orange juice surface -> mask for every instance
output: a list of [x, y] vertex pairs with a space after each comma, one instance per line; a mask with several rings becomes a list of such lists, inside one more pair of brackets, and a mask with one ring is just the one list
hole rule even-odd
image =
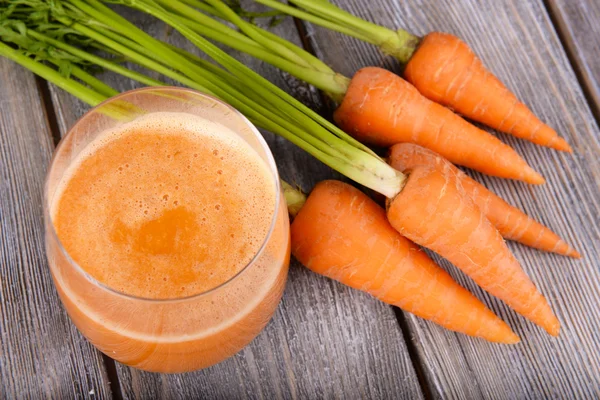
[[[193, 369], [212, 364], [236, 351], [254, 337], [269, 319], [280, 297], [286, 272], [289, 249], [287, 229], [274, 224], [275, 245], [267, 246], [254, 271], [241, 271], [253, 260], [269, 234], [275, 216], [278, 196], [273, 176], [267, 165], [245, 141], [224, 126], [190, 115], [178, 113], [153, 113], [103, 133], [85, 148], [65, 174], [52, 202], [51, 215], [57, 235], [66, 252], [79, 267], [102, 285], [125, 295], [107, 293], [103, 288], [93, 288], [84, 293], [72, 273], [55, 274], [58, 290], [73, 320], [86, 336], [107, 354], [126, 363], [147, 369], [168, 372]], [[215, 288], [214, 294], [201, 294]], [[234, 281], [217, 288], [234, 277]], [[176, 301], [191, 297], [189, 301]]]
[[73, 259], [89, 274], [111, 288], [137, 297], [160, 298], [187, 297], [217, 286], [232, 277], [253, 258], [268, 233], [275, 204], [275, 185], [263, 161], [255, 155], [244, 142], [225, 129], [215, 129], [214, 124], [202, 121], [183, 128], [172, 120], [163, 121], [158, 114], [126, 128], [111, 132], [97, 139], [73, 167], [55, 204], [54, 223], [61, 242]]

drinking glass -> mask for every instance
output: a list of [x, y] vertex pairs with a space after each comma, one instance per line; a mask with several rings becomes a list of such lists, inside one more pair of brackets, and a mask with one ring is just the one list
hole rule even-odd
[[[170, 87], [151, 87], [126, 92], [108, 100], [86, 113], [67, 134], [56, 149], [46, 180], [44, 195], [44, 210], [46, 249], [52, 277], [63, 304], [71, 319], [83, 335], [103, 353], [120, 362], [144, 370], [167, 373], [184, 372], [208, 367], [237, 353], [258, 335], [271, 318], [281, 298], [286, 281], [290, 254], [289, 221], [274, 159], [261, 134], [244, 116], [230, 106], [212, 97], [192, 90]], [[187, 113], [225, 125], [251, 146], [267, 166], [276, 189], [274, 214], [265, 216], [271, 223], [269, 232], [257, 253], [241, 271], [219, 286], [199, 294], [183, 298], [153, 299], [131, 296], [108, 287], [95, 279], [73, 260], [62, 245], [54, 227], [51, 211], [60, 182], [81, 151], [103, 132], [147, 114], [156, 112], [170, 112]]]

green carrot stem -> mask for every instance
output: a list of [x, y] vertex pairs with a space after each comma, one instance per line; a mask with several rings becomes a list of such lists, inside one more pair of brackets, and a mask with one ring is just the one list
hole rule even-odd
[[[58, 40], [49, 37], [34, 30], [28, 29], [27, 35], [40, 41], [49, 44], [76, 56], [82, 59], [97, 65], [103, 68], [120, 74], [149, 86], [159, 86], [164, 85], [164, 83], [140, 73], [136, 72], [100, 57]], [[96, 89], [97, 91], [110, 97], [112, 97], [115, 93], [111, 94]]]
[[381, 51], [396, 58], [403, 64], [408, 63], [419, 43], [419, 38], [402, 29], [392, 30], [359, 18], [343, 10], [326, 0], [315, 1], [311, 0], [289, 0], [295, 5], [302, 8], [304, 12], [298, 12], [294, 7], [290, 7], [281, 3], [277, 0], [255, 0], [258, 2], [269, 6], [278, 10], [324, 27], [359, 39], [373, 44], [379, 47]]
[[293, 187], [288, 183], [282, 180], [280, 180], [283, 191], [284, 196], [288, 207], [288, 211], [291, 217], [294, 218], [300, 210], [306, 201], [306, 195], [299, 190]]
[[[180, 82], [185, 85], [194, 89], [207, 92], [213, 94], [210, 90], [191, 79], [177, 72], [146, 56], [131, 49], [125, 45], [113, 40], [91, 28], [80, 23], [74, 22], [71, 26], [81, 33], [119, 52], [127, 57], [134, 62], [144, 67], [160, 73], [163, 75]], [[132, 79], [136, 79], [140, 76], [134, 76], [130, 74]], [[146, 51], [145, 54], [155, 54]]]
[[[190, 6], [201, 10], [211, 15], [215, 16], [219, 18], [226, 19], [224, 15], [220, 14], [218, 10], [203, 1], [199, 0], [178, 0], [181, 2], [186, 4]], [[265, 11], [254, 12], [246, 10], [239, 10], [241, 11], [239, 15], [242, 17], [253, 18], [276, 17], [280, 16], [283, 14], [277, 10], [273, 10]]]
[[193, 54], [185, 50], [169, 44], [167, 44], [168, 47], [179, 54], [185, 57], [202, 68], [206, 70], [219, 77], [221, 80], [226, 81], [231, 80], [233, 77], [228, 72], [216, 65], [207, 60]]
[[[112, 31], [104, 27], [95, 26], [93, 30], [95, 32], [94, 37], [115, 48], [111, 50], [118, 54], [125, 56], [127, 60], [153, 71], [157, 72], [187, 86], [194, 84], [198, 87], [198, 84], [186, 76], [169, 68], [164, 64], [167, 60], [164, 59], [159, 52], [153, 52], [126, 37]], [[201, 63], [203, 67], [210, 68], [219, 71], [223, 70], [205, 60], [197, 58], [195, 61]], [[180, 54], [188, 56], [192, 60], [192, 55], [174, 46], [161, 42], [161, 43]], [[154, 83], [147, 83], [134, 77], [131, 78], [150, 86], [162, 86], [167, 85], [163, 82], [154, 80]], [[199, 90], [208, 90], [197, 87], [189, 86]]]
[[305, 67], [310, 67], [311, 65], [302, 57], [295, 52], [284, 46], [278, 41], [274, 41], [264, 38], [260, 33], [255, 31], [253, 25], [245, 21], [226, 5], [222, 1], [216, 0], [204, 0], [207, 2], [220, 12], [230, 21], [240, 28], [241, 31], [249, 37], [261, 45], [284, 58], [292, 62]]
[[211, 15], [224, 19], [224, 16], [217, 10], [213, 7], [200, 0], [178, 0], [181, 2], [187, 5], [201, 10]]
[[157, 0], [158, 3], [165, 7], [177, 12], [182, 16], [201, 22], [201, 23], [219, 34], [228, 36], [232, 40], [239, 42], [242, 45], [256, 46], [255, 40], [213, 19], [191, 7], [177, 0]]
[[[151, 40], [152, 45], [160, 49], [160, 47], [164, 47], [163, 43], [146, 35], [146, 34], [138, 30], [132, 24], [131, 26], [135, 31], [127, 30], [123, 30], [123, 26], [130, 23], [127, 21], [117, 21], [121, 16], [117, 16], [109, 15], [113, 12], [107, 8], [104, 12], [109, 13], [108, 17], [105, 15], [103, 19], [108, 23], [112, 23], [112, 28], [114, 29], [121, 30], [124, 35], [135, 33], [138, 39], [146, 40]], [[188, 65], [186, 69], [179, 66], [179, 70], [183, 72], [187, 70], [188, 72], [194, 69], [194, 65]], [[126, 41], [131, 43], [131, 41], [125, 38], [121, 37], [119, 42], [123, 43]], [[187, 75], [194, 75], [198, 79], [203, 80], [203, 78], [197, 73]], [[110, 35], [117, 36], [119, 36], [114, 33], [110, 33], [106, 30], [103, 34]], [[158, 51], [150, 53], [151, 56], [155, 56], [161, 52]], [[144, 52], [144, 47], [140, 45], [139, 53]], [[145, 65], [153, 69], [157, 69], [157, 66], [148, 66], [146, 62]], [[75, 25], [78, 29], [82, 30], [79, 25]], [[114, 47], [114, 45], [106, 42], [105, 43]], [[71, 0], [74, 2], [80, 2], [77, 0]], [[123, 48], [118, 50], [124, 52]], [[98, 40], [102, 40], [102, 38], [97, 38]], [[164, 57], [164, 53], [160, 55]], [[99, 15], [94, 15], [97, 17]]]
[[[333, 72], [332, 68], [331, 68], [325, 63], [321, 60], [312, 54], [287, 40], [267, 30], [246, 22], [242, 20], [250, 28], [261, 35], [267, 40], [280, 43], [283, 46], [294, 52], [299, 56], [303, 58], [315, 69], [319, 71], [326, 72]], [[230, 19], [229, 21], [233, 23]]]
[[77, 60], [67, 53], [62, 51], [59, 46], [58, 50], [50, 46], [46, 43], [43, 44], [30, 37], [31, 30], [18, 25], [18, 20], [10, 19], [4, 19], [4, 26], [0, 26], [0, 38], [6, 43], [11, 43], [18, 46], [18, 50], [28, 55], [35, 55], [35, 61], [47, 61], [53, 64], [57, 67], [59, 72], [67, 77], [74, 76], [94, 90], [99, 93], [110, 97], [114, 95], [118, 92], [108, 85], [85, 71], [76, 64]]
[[[256, 38], [257, 42], [267, 45], [271, 43], [276, 43], [302, 59], [315, 70], [334, 75], [334, 71], [326, 64], [317, 57], [291, 42], [265, 29], [263, 29], [242, 19], [221, 0], [217, 0], [220, 4], [222, 8], [226, 8], [230, 12], [218, 12], [212, 15], [225, 19], [232, 23], [249, 35]], [[284, 57], [286, 52], [277, 52], [279, 56]], [[277, 51], [277, 47], [270, 47], [271, 50]], [[289, 61], [293, 61], [293, 58], [288, 58]]]
[[[110, 97], [117, 95], [119, 92], [113, 88], [103, 82], [97, 78], [88, 73], [81, 68], [76, 65], [71, 65], [71, 74], [80, 80], [85, 83], [92, 89], [103, 96]], [[56, 66], [60, 66], [60, 62], [52, 59], [48, 61], [53, 62]]]
[[[254, 40], [232, 28], [213, 19], [184, 4], [177, 1], [163, 0], [157, 0], [157, 2], [164, 3], [164, 7], [170, 9], [173, 17], [178, 18], [192, 28], [201, 31], [204, 36], [222, 43], [233, 48], [247, 48], [249, 52], [260, 54], [261, 51], [267, 54], [267, 49]], [[238, 35], [244, 37], [244, 42], [237, 39]], [[215, 29], [215, 25], [221, 26]], [[185, 11], [186, 7], [190, 11]]]
[[392, 31], [388, 29], [361, 19], [333, 5], [327, 0], [321, 0], [317, 1], [311, 0], [290, 0], [290, 2], [314, 14], [318, 14], [324, 18], [342, 25], [348, 26], [366, 33], [375, 40], [384, 40]]
[[[264, 41], [276, 42], [288, 49], [298, 56], [302, 58], [316, 70], [324, 72], [334, 72], [331, 68], [317, 57], [307, 51], [285, 39], [267, 30], [250, 23], [238, 17], [236, 13], [231, 10], [233, 14], [229, 13], [220, 17], [227, 20], [232, 23], [233, 23], [241, 29], [240, 22], [247, 29], [253, 29], [255, 33], [262, 36]], [[219, 2], [225, 7], [228, 6], [222, 1]], [[280, 52], [279, 56], [283, 56]]]
[[[93, 46], [104, 46], [112, 52], [176, 79], [182, 79], [183, 83], [217, 95], [241, 111], [257, 124], [278, 134], [294, 143], [323, 162], [354, 180], [391, 197], [399, 191], [403, 177], [370, 152], [354, 147], [325, 128], [323, 121], [316, 121], [301, 111], [292, 97], [275, 92], [271, 86], [257, 94], [256, 84], [247, 78], [249, 74], [222, 54], [219, 60], [219, 49], [208, 46], [209, 54], [233, 72], [228, 72], [204, 60], [152, 38], [130, 24], [125, 23], [97, 1], [91, 0], [89, 8], [79, 0], [71, 0], [63, 8], [57, 9], [54, 18], [77, 33], [92, 40]], [[75, 81], [5, 45], [0, 42], [0, 54], [16, 61], [91, 105], [95, 105], [106, 99], [108, 92], [112, 95], [115, 91], [75, 65], [71, 64], [73, 75], [91, 84], [93, 88], [88, 88]], [[126, 67], [115, 68], [113, 63], [79, 49], [78, 56], [68, 52], [75, 50], [74, 46], [53, 46], [74, 56], [68, 63], [85, 61], [112, 68], [119, 73], [128, 74]], [[131, 111], [139, 111], [126, 102], [122, 104], [107, 105], [98, 111], [121, 119], [131, 117]], [[286, 199], [294, 198], [293, 204], [298, 208], [302, 204], [303, 194], [293, 193], [287, 184]], [[35, 36], [39, 43], [51, 44], [52, 39], [42, 34]], [[47, 60], [63, 65], [64, 59], [52, 58], [57, 53], [49, 53]], [[195, 43], [206, 45], [200, 37], [192, 35]], [[145, 74], [131, 75], [134, 79], [144, 79]], [[174, 70], [165, 67], [166, 62], [173, 66]], [[48, 7], [59, 7], [54, 2]], [[114, 40], [117, 36], [122, 35], [121, 40]], [[162, 83], [155, 80], [146, 83]], [[29, 16], [24, 12], [23, 18]]]
[[[232, 95], [232, 83], [243, 87], [243, 83], [224, 70], [206, 60], [202, 59], [174, 46], [161, 42], [161, 44], [166, 46], [192, 61], [202, 68], [198, 70], [203, 76], [204, 84], [199, 86], [197, 82], [194, 82], [198, 89], [223, 98], [223, 90], [227, 91], [228, 96], [233, 96], [237, 93], [238, 97], [246, 97], [234, 90]], [[165, 61], [159, 52], [148, 52], [146, 48], [126, 38], [104, 28], [97, 27], [96, 30], [129, 49], [128, 53], [128, 57], [135, 62], [144, 67], [156, 70], [157, 64]], [[174, 71], [164, 70], [164, 65], [160, 71], [175, 80], [187, 86], [191, 85], [190, 79]], [[123, 48], [105, 39], [104, 41], [107, 45], [122, 49]], [[206, 82], [211, 82], [207, 86], [215, 85], [210, 88], [206, 87]], [[270, 111], [265, 108], [264, 112], [269, 113]], [[148, 57], [142, 55], [148, 53]], [[130, 51], [137, 52], [135, 55]], [[247, 101], [246, 104], [251, 103], [251, 101]]]
[[[88, 0], [86, 4], [79, 0], [67, 0], [87, 14], [115, 32], [119, 32], [122, 36], [138, 43], [143, 48], [143, 52], [164, 62], [168, 62], [171, 67], [185, 74], [187, 78], [162, 65], [161, 63], [125, 47], [121, 45], [119, 50], [144, 66], [157, 71], [195, 89], [207, 92], [214, 95], [215, 84], [204, 77], [204, 70], [179, 53], [174, 51], [162, 42], [148, 35], [124, 18], [101, 3], [97, 0]], [[87, 30], [78, 23], [76, 28], [81, 31]], [[135, 1], [127, 0], [127, 5], [134, 6]], [[95, 39], [101, 42], [107, 38], [95, 37]], [[110, 45], [115, 49], [114, 43]]]
[[75, 81], [64, 76], [57, 71], [24, 55], [19, 51], [12, 48], [0, 41], [0, 55], [10, 59], [28, 69], [43, 78], [53, 83], [57, 86], [71, 93], [76, 93], [78, 97], [90, 105], [94, 106], [102, 102], [106, 97], [87, 87]]
[[[235, 83], [236, 78], [223, 69], [207, 60], [193, 54], [185, 50], [170, 44], [163, 42], [163, 44], [173, 51], [185, 57], [190, 61], [198, 65], [199, 67], [217, 77], [223, 82], [227, 82], [231, 84]], [[120, 42], [139, 52], [143, 53], [147, 53], [146, 49], [142, 46], [125, 38], [121, 37], [122, 41]], [[149, 53], [150, 57], [157, 62], [164, 62], [165, 60], [153, 53]], [[109, 32], [113, 35], [120, 36], [110, 31], [106, 31], [107, 35]]]
[[[271, 99], [273, 105], [284, 110], [287, 115], [297, 120], [304, 127], [314, 127], [313, 119], [317, 120], [322, 125], [328, 125], [335, 131], [339, 131], [340, 136], [350, 137], [345, 133], [276, 86], [242, 64], [200, 36], [183, 24], [179, 23], [176, 18], [150, 0], [142, 1], [129, 0], [129, 3], [136, 3], [135, 7], [162, 20], [176, 29], [209, 56], [228, 69], [244, 83], [249, 89], [266, 99]], [[361, 178], [362, 173], [367, 172], [394, 182], [390, 186], [396, 186], [395, 193], [399, 192], [404, 176], [391, 168], [370, 150], [364, 151], [365, 146], [352, 139], [348, 139], [356, 142], [356, 147], [344, 144], [344, 139], [338, 142], [336, 136], [331, 136], [321, 129], [306, 129], [308, 133], [315, 135], [337, 150], [343, 152], [355, 168], [347, 168], [335, 158], [325, 156], [324, 149], [330, 150], [326, 147], [321, 147], [317, 150], [321, 155], [311, 153], [325, 163], [341, 172], [340, 167], [345, 170], [344, 174], [356, 180]], [[307, 114], [314, 114], [314, 119], [307, 118]], [[303, 135], [303, 140], [309, 140], [310, 136]], [[293, 142], [297, 138], [288, 138]], [[274, 94], [279, 100], [273, 99]], [[366, 186], [373, 185], [370, 181]], [[310, 153], [312, 149], [306, 149]], [[389, 192], [389, 188], [383, 189]]]
[[[177, 1], [169, 0], [157, 0], [169, 8], [178, 11], [179, 15], [171, 14], [172, 18], [178, 20], [189, 28], [203, 36], [221, 43], [227, 46], [251, 55], [291, 74], [305, 81], [322, 90], [339, 102], [347, 90], [350, 80], [332, 71], [315, 71], [310, 63], [302, 61], [303, 66], [298, 64], [298, 59], [303, 57], [292, 57], [293, 60], [275, 54], [257, 42], [250, 45], [235, 40], [232, 35], [223, 33], [225, 29], [236, 34], [240, 33], [225, 25], [219, 30], [212, 29], [213, 24], [209, 25], [203, 24], [206, 19], [210, 20], [214, 23], [218, 23], [205, 15]], [[295, 53], [286, 47], [280, 45], [279, 49], [287, 56]], [[187, 15], [195, 18], [190, 20]], [[197, 13], [203, 17], [196, 17]], [[257, 32], [255, 36], [262, 36]], [[248, 31], [254, 31], [251, 27]], [[265, 42], [270, 41], [265, 38]]]
[[293, 7], [276, 0], [255, 0], [256, 2], [267, 6], [289, 15], [315, 24], [340, 33], [357, 38], [357, 39], [371, 43], [374, 39], [367, 36], [367, 33], [352, 28], [321, 17], [322, 16], [314, 15], [301, 9]]
[[[267, 30], [247, 22], [242, 19], [238, 19], [249, 28], [253, 28], [255, 32], [256, 32], [272, 42], [276, 42], [280, 44], [293, 52], [298, 56], [302, 58], [315, 69], [324, 72], [332, 72], [331, 68], [321, 60], [310, 53], [290, 42]], [[230, 14], [226, 15], [215, 8], [199, 0], [173, 0], [197, 8], [211, 15], [228, 21], [235, 24], [238, 28], [242, 28], [236, 23], [237, 19], [230, 18]], [[163, 0], [161, 1], [170, 6], [174, 2]], [[265, 16], [264, 11], [256, 14], [257, 17]], [[190, 15], [193, 18], [188, 12], [182, 16]], [[275, 10], [278, 14], [281, 12]], [[246, 11], [244, 15], [249, 14]], [[279, 53], [280, 57], [283, 54]], [[221, 3], [226, 6], [222, 1]], [[235, 16], [238, 15], [234, 12]]]

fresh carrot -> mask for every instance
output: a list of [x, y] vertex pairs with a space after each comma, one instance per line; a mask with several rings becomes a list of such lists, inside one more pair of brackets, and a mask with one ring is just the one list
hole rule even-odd
[[433, 250], [453, 263], [485, 290], [504, 301], [517, 312], [542, 327], [553, 336], [557, 336], [561, 325], [554, 315], [547, 301], [527, 276], [506, 245], [500, 234], [481, 212], [464, 191], [453, 171], [448, 165], [420, 165], [407, 172], [409, 176], [403, 188], [395, 198], [388, 201], [387, 217], [390, 223], [399, 233], [416, 243]]
[[[475, 127], [449, 110], [428, 100], [406, 81], [390, 72], [376, 68], [364, 68], [351, 79], [338, 74], [316, 57], [295, 45], [245, 21], [221, 0], [157, 0], [173, 12], [173, 17], [196, 32], [238, 50], [252, 55], [316, 86], [342, 105], [336, 114], [336, 120], [347, 132], [368, 143], [383, 145], [390, 145], [400, 142], [412, 142], [430, 148], [456, 163], [485, 173], [507, 178], [518, 179], [537, 184], [544, 182], [543, 178], [528, 166], [517, 153], [492, 135]], [[187, 4], [192, 4], [206, 12], [227, 20], [238, 27], [239, 31], [232, 29]]]
[[370, 294], [382, 301], [399, 307], [418, 316], [435, 322], [449, 329], [500, 343], [516, 343], [520, 340], [509, 327], [468, 291], [456, 283], [449, 274], [439, 267], [420, 249], [393, 229], [387, 221], [384, 209], [356, 188], [338, 181], [325, 181], [318, 184], [313, 190], [291, 225], [292, 252], [299, 261], [313, 271]]
[[395, 168], [401, 171], [409, 170], [419, 165], [433, 165], [442, 166], [447, 165], [457, 177], [465, 191], [487, 218], [498, 230], [504, 238], [522, 243], [528, 246], [542, 250], [572, 257], [581, 258], [579, 253], [548, 228], [534, 220], [518, 209], [512, 206], [461, 171], [439, 155], [427, 149], [413, 144], [404, 143], [392, 146], [389, 151], [388, 163]]
[[256, 0], [256, 1], [293, 16], [376, 45], [381, 51], [394, 57], [405, 65], [404, 76], [411, 83], [426, 97], [433, 101], [448, 107], [467, 117], [496, 129], [533, 142], [537, 144], [568, 152], [572, 151], [568, 143], [551, 128], [542, 122], [486, 68], [465, 42], [450, 34], [434, 32], [420, 38], [402, 29], [392, 30], [364, 20], [345, 11], [325, 0], [318, 1], [308, 0], [288, 0], [298, 7], [292, 7], [277, 0]]
[[496, 129], [533, 142], [540, 145], [550, 147], [558, 150], [572, 152], [570, 145], [547, 125], [542, 122], [511, 92], [487, 69], [466, 43], [451, 34], [436, 32], [432, 32], [424, 37], [420, 45], [406, 66], [404, 76], [410, 82], [426, 97], [450, 108], [467, 117]]
[[493, 136], [469, 123], [446, 108], [425, 98], [409, 83], [391, 72], [377, 67], [368, 67], [360, 70], [355, 74], [341, 104], [334, 114], [334, 118], [340, 127], [360, 141], [380, 146], [388, 146], [404, 142], [414, 143], [430, 149], [442, 155], [453, 163], [465, 166], [495, 176], [522, 180], [529, 183], [539, 184], [544, 182], [543, 178], [536, 172], [510, 147]]

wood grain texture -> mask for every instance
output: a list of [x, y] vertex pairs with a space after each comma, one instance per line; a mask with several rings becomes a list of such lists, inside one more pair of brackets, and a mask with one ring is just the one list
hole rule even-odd
[[589, 101], [593, 103], [593, 108], [598, 119], [600, 115], [600, 7], [600, 2], [587, 0], [547, 0], [551, 14], [572, 61], [581, 83], [586, 90]]
[[53, 147], [46, 117], [35, 78], [32, 74], [7, 60], [0, 58], [0, 298], [0, 398], [85, 398], [93, 394], [105, 398], [111, 395], [102, 359], [99, 354], [87, 341], [83, 340], [69, 321], [54, 288], [45, 255], [44, 246], [42, 193], [46, 169], [49, 163]]
[[[263, 333], [239, 354], [224, 362], [205, 370], [181, 375], [162, 375], [143, 372], [117, 364], [120, 387], [124, 398], [199, 398], [238, 399], [339, 398], [395, 398], [418, 399], [422, 394], [397, 321], [392, 309], [363, 294], [312, 273], [294, 261], [290, 267], [289, 279], [283, 300], [276, 314]], [[332, 171], [284, 140], [264, 131], [266, 138], [274, 154], [282, 178], [299, 185], [307, 190], [320, 180], [337, 176]], [[283, 73], [249, 57], [239, 57], [241, 60], [280, 86], [314, 107], [319, 108], [319, 96], [314, 90]], [[52, 87], [52, 96], [57, 112], [59, 128], [63, 133], [89, 108], [61, 90]], [[141, 28], [155, 36], [192, 51], [193, 47], [175, 33], [169, 34], [164, 25], [137, 13], [123, 11]], [[119, 90], [130, 89], [138, 85], [106, 73], [103, 79]], [[298, 35], [292, 21], [287, 21], [276, 29], [279, 34], [298, 42]]]
[[[373, 0], [367, 3], [357, 0], [335, 0], [337, 4], [355, 14], [388, 27], [404, 27], [419, 35], [435, 30], [451, 32], [463, 38], [499, 78], [543, 120], [553, 127], [574, 146], [574, 155], [562, 154], [506, 135], [498, 134], [546, 177], [549, 183], [539, 187], [469, 173], [511, 203], [552, 228], [582, 251], [584, 259], [580, 261], [543, 253], [510, 242], [510, 247], [539, 288], [548, 298], [563, 325], [560, 338], [552, 338], [485, 293], [448, 263], [435, 257], [460, 282], [488, 305], [515, 330], [524, 342], [514, 346], [499, 346], [452, 333], [413, 316], [407, 318], [429, 384], [436, 397], [461, 398], [597, 398], [600, 394], [600, 138], [598, 128], [544, 6], [541, 1], [498, 1], [483, 6], [473, 1], [428, 0], [406, 1]], [[397, 64], [385, 58], [373, 46], [309, 25], [309, 36], [321, 57], [335, 69], [350, 76], [361, 67], [378, 64], [399, 71]]]

